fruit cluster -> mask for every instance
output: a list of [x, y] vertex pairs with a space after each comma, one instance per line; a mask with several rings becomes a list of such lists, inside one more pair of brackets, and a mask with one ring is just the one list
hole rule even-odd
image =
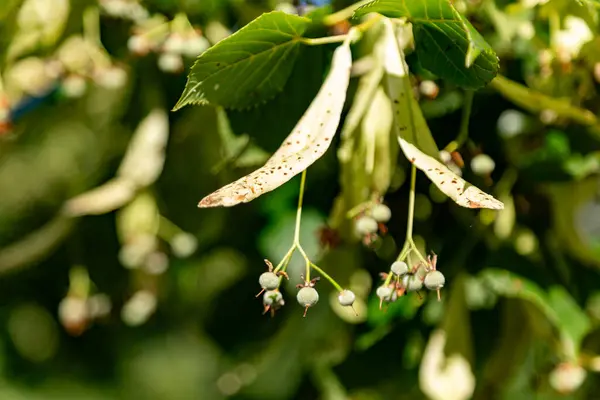
[[380, 309], [384, 302], [389, 303], [396, 301], [398, 297], [400, 297], [409, 292], [419, 292], [424, 286], [429, 290], [436, 290], [440, 300], [440, 289], [445, 285], [445, 278], [443, 274], [436, 269], [437, 256], [434, 253], [433, 257], [429, 256], [426, 263], [420, 262], [411, 268], [403, 261], [395, 261], [390, 268], [390, 273], [382, 273], [381, 276], [385, 280], [384, 284], [377, 288], [376, 293], [380, 300]]

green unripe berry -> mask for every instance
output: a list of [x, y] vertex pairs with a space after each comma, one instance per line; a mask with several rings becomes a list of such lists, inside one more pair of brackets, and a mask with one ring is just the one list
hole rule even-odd
[[445, 282], [445, 278], [443, 274], [439, 271], [435, 270], [428, 273], [424, 279], [424, 283], [427, 289], [432, 290], [438, 290], [442, 288], [444, 286]]
[[485, 154], [479, 154], [471, 160], [471, 168], [475, 174], [482, 176], [490, 174], [495, 168], [495, 163], [493, 159], [489, 156]]
[[360, 235], [366, 235], [374, 233], [378, 231], [378, 225], [377, 221], [373, 218], [368, 216], [362, 216], [356, 221], [355, 226], [356, 231]]
[[263, 296], [263, 303], [268, 306], [274, 305], [275, 304], [279, 304], [283, 299], [281, 292], [273, 290], [270, 290], [265, 292]]
[[410, 277], [409, 275], [406, 284], [406, 291], [409, 292], [413, 292], [421, 290], [423, 286], [423, 281], [416, 275], [411, 275]]
[[262, 274], [261, 274], [259, 278], [259, 283], [262, 288], [266, 290], [273, 290], [277, 288], [278, 288], [280, 280], [278, 276], [274, 273], [272, 272], [266, 272]]
[[311, 307], [318, 303], [319, 297], [318, 293], [315, 288], [310, 287], [303, 287], [298, 291], [297, 296], [297, 300], [300, 305], [304, 307]]
[[383, 204], [376, 204], [371, 210], [370, 214], [376, 221], [384, 223], [388, 222], [391, 218], [392, 214], [390, 208], [387, 206]]
[[382, 300], [386, 301], [390, 301], [392, 296], [393, 290], [390, 288], [386, 286], [381, 286], [377, 288], [376, 293], [378, 297]]
[[407, 274], [408, 274], [409, 270], [408, 266], [405, 262], [401, 261], [395, 261], [391, 266], [391, 272], [395, 275], [401, 277]]
[[354, 293], [352, 291], [348, 290], [344, 290], [339, 294], [338, 299], [339, 303], [343, 306], [351, 306], [354, 302], [356, 297]]

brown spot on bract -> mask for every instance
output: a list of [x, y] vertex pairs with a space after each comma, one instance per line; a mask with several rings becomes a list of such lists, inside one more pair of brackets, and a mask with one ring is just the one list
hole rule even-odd
[[446, 181], [442, 181], [441, 180], [440, 185], [443, 185], [445, 182]]

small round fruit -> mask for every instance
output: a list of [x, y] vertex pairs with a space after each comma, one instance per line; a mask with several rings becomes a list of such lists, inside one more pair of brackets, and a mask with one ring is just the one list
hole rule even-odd
[[423, 286], [423, 281], [416, 275], [411, 275], [408, 279], [406, 285], [406, 291], [409, 292], [413, 292], [421, 290]]
[[281, 292], [273, 290], [268, 290], [263, 296], [263, 302], [265, 305], [270, 306], [275, 304], [279, 304], [283, 299]]
[[409, 271], [408, 265], [405, 262], [401, 261], [395, 261], [391, 266], [391, 272], [395, 275], [401, 277], [407, 274]]
[[392, 214], [390, 208], [387, 206], [383, 204], [378, 204], [372, 207], [370, 214], [376, 221], [384, 223], [388, 222], [391, 218]]
[[339, 303], [343, 306], [352, 306], [354, 302], [356, 297], [354, 293], [352, 291], [348, 290], [344, 290], [339, 294], [338, 299]]
[[266, 290], [272, 290], [276, 289], [279, 285], [280, 280], [279, 278], [275, 273], [271, 272], [266, 272], [262, 274], [261, 274], [259, 278], [259, 283], [262, 288]]
[[358, 234], [362, 235], [366, 235], [374, 233], [378, 231], [378, 225], [377, 221], [373, 218], [368, 216], [362, 216], [357, 220], [355, 224], [355, 228]]
[[386, 286], [381, 286], [377, 288], [376, 293], [378, 297], [382, 300], [387, 301], [391, 300], [392, 295], [393, 291], [392, 289]]
[[445, 278], [443, 274], [439, 271], [435, 270], [428, 273], [425, 278], [424, 281], [425, 286], [430, 290], [436, 290], [440, 289], [444, 286], [445, 282]]
[[298, 291], [297, 296], [297, 300], [300, 305], [304, 307], [312, 307], [318, 302], [319, 298], [318, 292], [314, 288], [310, 287], [303, 287]]
[[489, 156], [485, 154], [480, 154], [476, 156], [471, 160], [471, 168], [476, 175], [484, 176], [490, 174], [495, 168], [495, 163], [493, 159]]

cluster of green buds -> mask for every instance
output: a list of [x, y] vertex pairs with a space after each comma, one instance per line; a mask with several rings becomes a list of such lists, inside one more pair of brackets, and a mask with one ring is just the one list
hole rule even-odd
[[[285, 271], [276, 269], [269, 260], [264, 260], [268, 267], [268, 271], [263, 273], [259, 277], [259, 283], [261, 290], [256, 297], [258, 297], [262, 294], [263, 305], [265, 314], [270, 311], [273, 317], [275, 312], [285, 304], [280, 288], [283, 278], [290, 279]], [[316, 305], [319, 300], [319, 294], [315, 287], [320, 278], [316, 277], [310, 280], [305, 279], [301, 274], [302, 283], [295, 286], [298, 290], [296, 297], [297, 302], [304, 308], [304, 312], [303, 316], [306, 317], [308, 309]], [[341, 289], [337, 283], [334, 286], [339, 290], [338, 301], [343, 306], [352, 307], [356, 297], [352, 291], [347, 289]]]
[[382, 273], [381, 276], [384, 280], [384, 284], [377, 288], [376, 293], [380, 300], [380, 308], [385, 303], [395, 302], [398, 298], [409, 292], [414, 292], [418, 293], [424, 286], [429, 290], [437, 291], [438, 300], [440, 300], [440, 291], [443, 287], [445, 283], [445, 276], [436, 268], [437, 260], [437, 255], [427, 256], [427, 263], [420, 262], [411, 268], [403, 261], [396, 261], [391, 265], [389, 273]]

